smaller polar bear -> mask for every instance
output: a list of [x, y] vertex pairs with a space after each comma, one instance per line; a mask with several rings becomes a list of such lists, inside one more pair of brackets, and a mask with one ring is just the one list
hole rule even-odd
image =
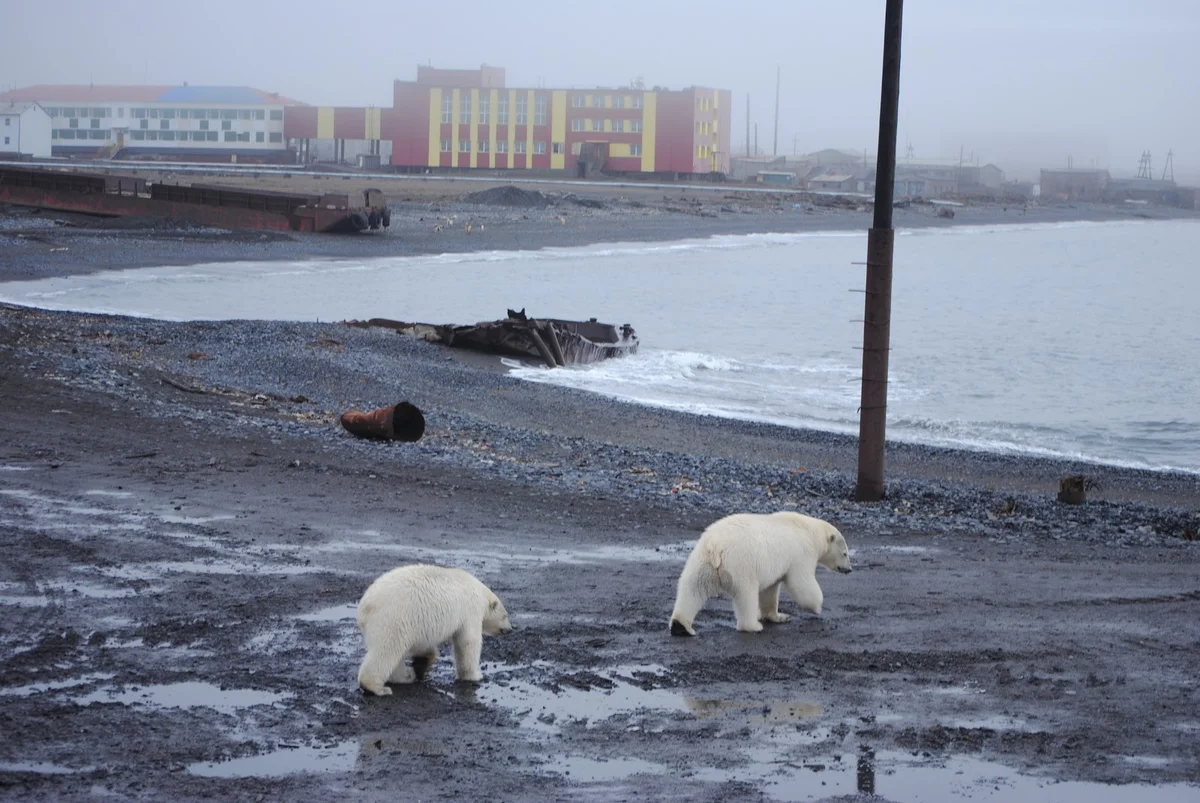
[[[437, 659], [439, 645], [452, 639], [457, 678], [462, 681], [481, 682], [480, 661], [483, 636], [509, 632], [513, 629], [503, 602], [485, 585], [465, 570], [422, 564], [415, 564], [394, 569], [377, 578], [367, 589], [358, 604], [357, 619], [367, 650], [358, 674], [359, 687], [378, 695], [393, 694], [385, 683], [410, 683], [422, 676], [426, 668]], [[410, 658], [414, 661], [411, 669], [404, 661]]]
[[670, 621], [671, 635], [694, 637], [693, 620], [708, 599], [720, 595], [731, 597], [739, 631], [758, 632], [763, 629], [761, 619], [781, 624], [790, 618], [778, 610], [780, 585], [786, 585], [789, 594], [800, 608], [820, 615], [824, 595], [814, 576], [817, 565], [843, 573], [852, 572], [846, 540], [835, 527], [823, 520], [788, 511], [770, 514], [734, 514], [714, 522], [702, 534], [686, 562], [678, 582], [676, 603]]

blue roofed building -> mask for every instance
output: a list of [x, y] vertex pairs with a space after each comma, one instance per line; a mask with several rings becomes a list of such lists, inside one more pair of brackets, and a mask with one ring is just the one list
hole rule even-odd
[[52, 155], [69, 157], [201, 161], [294, 162], [294, 155], [284, 137], [284, 107], [307, 105], [276, 93], [240, 86], [184, 86], [39, 85], [0, 93], [0, 103], [31, 102], [40, 104], [52, 118]]

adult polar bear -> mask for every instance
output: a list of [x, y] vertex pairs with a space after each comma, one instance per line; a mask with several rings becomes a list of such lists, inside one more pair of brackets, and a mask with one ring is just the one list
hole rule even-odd
[[786, 622], [790, 617], [778, 611], [780, 585], [786, 585], [789, 594], [801, 609], [821, 614], [824, 595], [814, 575], [817, 565], [843, 573], [852, 572], [847, 545], [841, 533], [826, 521], [789, 511], [770, 514], [734, 514], [714, 522], [702, 534], [686, 562], [678, 583], [676, 602], [670, 623], [671, 635], [694, 636], [693, 619], [708, 600], [721, 594], [731, 598], [740, 631], [757, 632], [763, 629], [760, 619], [778, 623]]
[[[460, 681], [481, 682], [480, 661], [483, 636], [511, 632], [512, 626], [503, 603], [486, 585], [465, 570], [422, 564], [414, 564], [394, 569], [377, 578], [367, 589], [358, 604], [357, 621], [367, 649], [358, 674], [359, 686], [377, 695], [392, 695], [386, 683], [412, 683], [437, 658], [439, 644], [453, 640], [456, 674]], [[412, 658], [413, 668], [404, 664], [407, 658]]]

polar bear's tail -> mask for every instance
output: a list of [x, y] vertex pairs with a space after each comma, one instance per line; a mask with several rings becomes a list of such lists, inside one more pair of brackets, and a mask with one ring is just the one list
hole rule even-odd
[[683, 636], [695, 636], [693, 622], [696, 615], [708, 600], [720, 593], [721, 587], [721, 554], [710, 554], [710, 549], [702, 547], [693, 551], [686, 562], [678, 582], [676, 600], [670, 623], [670, 631], [672, 635]]

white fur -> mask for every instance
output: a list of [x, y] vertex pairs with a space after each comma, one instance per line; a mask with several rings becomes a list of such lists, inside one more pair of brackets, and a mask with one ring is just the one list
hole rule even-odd
[[457, 677], [461, 681], [479, 682], [483, 679], [479, 667], [483, 636], [512, 631], [512, 626], [503, 603], [489, 588], [468, 572], [458, 569], [421, 564], [415, 564], [394, 569], [377, 578], [368, 588], [358, 604], [357, 619], [367, 650], [358, 674], [359, 686], [377, 695], [393, 694], [385, 683], [412, 683], [416, 673], [404, 662], [411, 657], [426, 658], [431, 665], [437, 658], [439, 645], [452, 639]]
[[677, 597], [671, 620], [672, 632], [678, 635], [680, 625], [687, 635], [695, 635], [693, 619], [708, 600], [721, 594], [732, 599], [739, 631], [756, 632], [763, 630], [760, 620], [784, 623], [790, 618], [777, 610], [781, 584], [800, 608], [821, 615], [824, 594], [814, 576], [817, 565], [848, 574], [851, 570], [846, 541], [837, 529], [823, 520], [788, 511], [769, 514], [735, 514], [714, 522], [702, 534], [686, 562], [678, 582]]

